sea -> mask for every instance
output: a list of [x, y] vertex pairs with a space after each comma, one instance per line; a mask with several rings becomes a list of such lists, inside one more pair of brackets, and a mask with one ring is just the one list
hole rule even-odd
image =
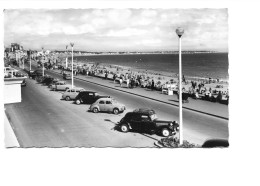
[[[178, 74], [179, 70], [179, 54], [124, 54], [116, 55], [101, 55], [79, 56], [74, 56], [75, 61], [83, 63], [87, 63], [92, 62], [101, 64], [112, 65], [124, 66], [136, 69], [152, 71], [160, 73], [164, 72], [168, 74], [170, 73], [174, 74]], [[229, 76], [228, 71], [229, 62], [228, 59], [228, 53], [198, 53], [188, 54], [184, 53], [186, 54], [182, 54], [182, 72], [184, 76], [193, 77], [213, 78], [220, 79], [228, 81]]]

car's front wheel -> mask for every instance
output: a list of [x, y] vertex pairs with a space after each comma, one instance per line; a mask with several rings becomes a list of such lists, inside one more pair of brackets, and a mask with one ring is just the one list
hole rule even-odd
[[70, 97], [68, 95], [66, 98], [66, 101], [70, 101]]
[[80, 100], [76, 99], [78, 100], [75, 101], [78, 106], [81, 102], [80, 101]]
[[113, 108], [113, 113], [117, 115], [119, 113], [119, 109], [115, 108], [114, 110]]
[[120, 128], [121, 128], [121, 131], [126, 133], [127, 132], [129, 131], [129, 128], [127, 124], [122, 124]]
[[167, 137], [171, 134], [170, 133], [169, 129], [165, 128], [164, 127], [161, 131], [162, 136]]
[[96, 113], [98, 113], [98, 108], [94, 107], [96, 108], [93, 108], [93, 112]]

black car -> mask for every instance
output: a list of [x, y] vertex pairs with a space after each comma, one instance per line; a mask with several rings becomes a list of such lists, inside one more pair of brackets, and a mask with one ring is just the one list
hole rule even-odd
[[40, 70], [36, 70], [34, 71], [29, 73], [29, 79], [31, 76], [32, 79], [36, 79], [36, 77], [40, 77], [43, 76], [43, 72]]
[[132, 112], [128, 112], [121, 120], [118, 125], [120, 128], [122, 132], [128, 132], [129, 130], [151, 134], [155, 133], [161, 135], [165, 137], [169, 136], [173, 134], [179, 130], [179, 124], [175, 121], [168, 121], [158, 120], [158, 119], [154, 110], [150, 109], [143, 108], [141, 109], [137, 109]]
[[51, 88], [52, 85], [61, 80], [57, 79], [54, 79], [54, 78], [49, 82], [45, 84], [49, 87], [47, 88]]
[[229, 143], [228, 140], [224, 139], [208, 139], [210, 140], [206, 140], [203, 144], [202, 146], [203, 148], [207, 148], [222, 147], [229, 147]]
[[81, 91], [76, 97], [75, 99], [75, 103], [78, 104], [84, 103], [85, 104], [93, 104], [97, 99], [102, 98], [108, 98], [111, 96], [100, 96], [97, 92], [91, 91]]
[[44, 85], [48, 85], [47, 86], [52, 83], [52, 81], [55, 79], [51, 77], [45, 77], [47, 78], [43, 79], [41, 83]]
[[26, 80], [24, 79], [21, 84], [22, 87], [26, 86]]

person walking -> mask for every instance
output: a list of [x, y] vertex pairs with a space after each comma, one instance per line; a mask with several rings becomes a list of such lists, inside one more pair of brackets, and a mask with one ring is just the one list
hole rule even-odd
[[113, 76], [114, 83], [115, 83], [117, 76], [115, 73]]
[[154, 80], [152, 78], [151, 87], [152, 92], [154, 89], [155, 83], [154, 85]]
[[130, 81], [128, 77], [126, 80], [127, 88], [129, 88], [129, 83]]
[[122, 87], [123, 79], [121, 75], [120, 77], [120, 81], [119, 79], [120, 83], [120, 87]]

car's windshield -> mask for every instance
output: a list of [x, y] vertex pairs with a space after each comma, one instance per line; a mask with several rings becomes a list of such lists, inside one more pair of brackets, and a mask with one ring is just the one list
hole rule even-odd
[[151, 114], [153, 115], [150, 115], [151, 120], [155, 120], [158, 119], [157, 115], [155, 114]]

